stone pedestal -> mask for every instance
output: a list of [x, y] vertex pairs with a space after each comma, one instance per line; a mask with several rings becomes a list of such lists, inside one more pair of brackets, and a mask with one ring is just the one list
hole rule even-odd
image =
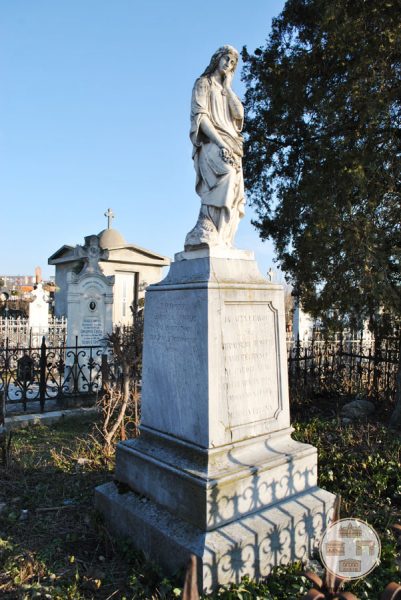
[[246, 574], [257, 579], [268, 574], [273, 566], [305, 557], [311, 552], [327, 523], [334, 497], [317, 487], [317, 459], [315, 447], [292, 440], [289, 413], [283, 291], [281, 286], [267, 282], [260, 274], [251, 252], [214, 249], [178, 254], [165, 281], [149, 287], [146, 296], [141, 437], [117, 445], [116, 477], [125, 493], [120, 494], [113, 483], [97, 488], [96, 503], [113, 530], [131, 538], [133, 543], [172, 572], [185, 566], [191, 553], [198, 557], [200, 586], [208, 592], [219, 584], [239, 580]]

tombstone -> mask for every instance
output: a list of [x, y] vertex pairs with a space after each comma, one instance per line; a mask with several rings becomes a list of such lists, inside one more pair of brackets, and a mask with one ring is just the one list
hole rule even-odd
[[[80, 273], [69, 272], [67, 279], [68, 283], [67, 308], [67, 347], [80, 347], [80, 351], [67, 356], [66, 364], [68, 389], [76, 391], [88, 391], [94, 376], [100, 370], [102, 349], [106, 347], [105, 336], [112, 331], [112, 313], [114, 277], [104, 275], [98, 264], [103, 251], [100, 249], [97, 235], [85, 237], [85, 246], [81, 247], [81, 254], [84, 260], [84, 267]], [[92, 366], [94, 370], [91, 374], [90, 361], [96, 361]], [[90, 349], [94, 346], [101, 347], [96, 349]]]
[[[232, 247], [236, 228], [243, 213], [242, 174], [240, 167], [240, 136], [221, 150], [211, 140], [195, 135], [203, 114], [214, 107], [206, 95], [213, 93], [211, 80], [201, 76], [196, 82], [193, 96], [191, 137], [194, 145], [194, 158], [197, 171], [197, 191], [201, 198], [201, 209], [195, 226], [186, 236], [183, 252], [178, 252], [166, 278], [158, 284], [150, 285], [146, 292], [140, 437], [117, 445], [115, 481], [97, 488], [95, 500], [109, 528], [121, 536], [129, 537], [132, 543], [171, 574], [185, 568], [191, 555], [196, 555], [199, 587], [207, 592], [229, 582], [238, 583], [245, 574], [257, 580], [265, 577], [275, 566], [307, 558], [317, 544], [332, 510], [335, 496], [317, 487], [317, 451], [313, 446], [292, 440], [289, 409], [283, 287], [265, 279], [259, 272], [253, 252]], [[238, 53], [226, 45], [215, 53], [209, 67], [221, 83], [228, 55], [232, 66], [236, 64]], [[215, 116], [230, 114], [231, 106], [235, 108], [235, 127], [239, 127], [242, 108], [231, 89], [214, 97], [222, 105]], [[221, 177], [209, 172], [211, 165]]]
[[37, 347], [41, 345], [42, 337], [48, 335], [49, 325], [49, 304], [50, 296], [43, 288], [43, 283], [39, 282], [31, 293], [32, 302], [29, 303], [29, 309], [28, 324], [31, 334], [31, 342], [32, 346]]
[[298, 297], [294, 296], [293, 330], [293, 338], [296, 342], [299, 338], [300, 343], [307, 343], [311, 339], [315, 322], [313, 318], [307, 313], [303, 309]]

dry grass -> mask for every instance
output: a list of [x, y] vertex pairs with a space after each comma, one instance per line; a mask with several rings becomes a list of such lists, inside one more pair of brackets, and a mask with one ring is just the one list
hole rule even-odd
[[[94, 436], [95, 422], [70, 419], [50, 427], [34, 427], [16, 432], [13, 438], [12, 463], [6, 468], [0, 468], [0, 598], [7, 600], [42, 598], [57, 600], [135, 600], [170, 599], [180, 597], [182, 589], [175, 583], [164, 579], [159, 570], [125, 542], [111, 538], [93, 507], [94, 487], [113, 478], [113, 457], [106, 457], [102, 451], [103, 444]], [[296, 425], [296, 438], [317, 445], [319, 452], [320, 485], [343, 497], [343, 516], [353, 516], [365, 519], [378, 529], [382, 542], [382, 563], [367, 579], [349, 587], [361, 600], [377, 600], [378, 594], [390, 581], [401, 579], [396, 562], [397, 551], [390, 528], [393, 523], [401, 521], [401, 439], [378, 423], [361, 423], [345, 427], [336, 419], [315, 418]], [[309, 587], [299, 565], [280, 569], [263, 583], [243, 582], [238, 586], [219, 590], [213, 597], [223, 600], [243, 599], [286, 600], [300, 598]]]
[[[148, 598], [155, 597], [162, 577], [126, 544], [117, 545], [109, 535], [93, 509], [94, 487], [112, 479], [113, 459], [105, 459], [101, 452], [101, 446], [92, 435], [94, 422], [70, 419], [52, 427], [34, 427], [16, 432], [14, 436], [12, 464], [0, 470], [0, 503], [6, 503], [0, 515], [0, 597], [6, 599], [44, 598], [77, 600], [81, 598], [112, 599], [147, 597], [136, 594], [135, 589], [145, 576], [150, 582]], [[132, 572], [136, 577], [132, 587]]]

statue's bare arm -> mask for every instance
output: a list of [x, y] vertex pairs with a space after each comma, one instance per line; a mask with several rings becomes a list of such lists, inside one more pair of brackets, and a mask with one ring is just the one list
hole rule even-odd
[[202, 132], [211, 142], [215, 143], [218, 147], [222, 149], [224, 148], [228, 150], [229, 149], [220, 136], [210, 120], [207, 115], [203, 115], [200, 124], [200, 128]]

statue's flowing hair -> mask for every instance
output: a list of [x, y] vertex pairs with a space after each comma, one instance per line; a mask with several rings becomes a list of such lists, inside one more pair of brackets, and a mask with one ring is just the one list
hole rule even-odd
[[210, 63], [200, 77], [210, 76], [216, 69], [221, 58], [222, 57], [227, 54], [232, 54], [235, 59], [235, 64], [232, 70], [234, 71], [237, 65], [239, 59], [239, 55], [236, 49], [228, 44], [217, 49], [211, 58]]

